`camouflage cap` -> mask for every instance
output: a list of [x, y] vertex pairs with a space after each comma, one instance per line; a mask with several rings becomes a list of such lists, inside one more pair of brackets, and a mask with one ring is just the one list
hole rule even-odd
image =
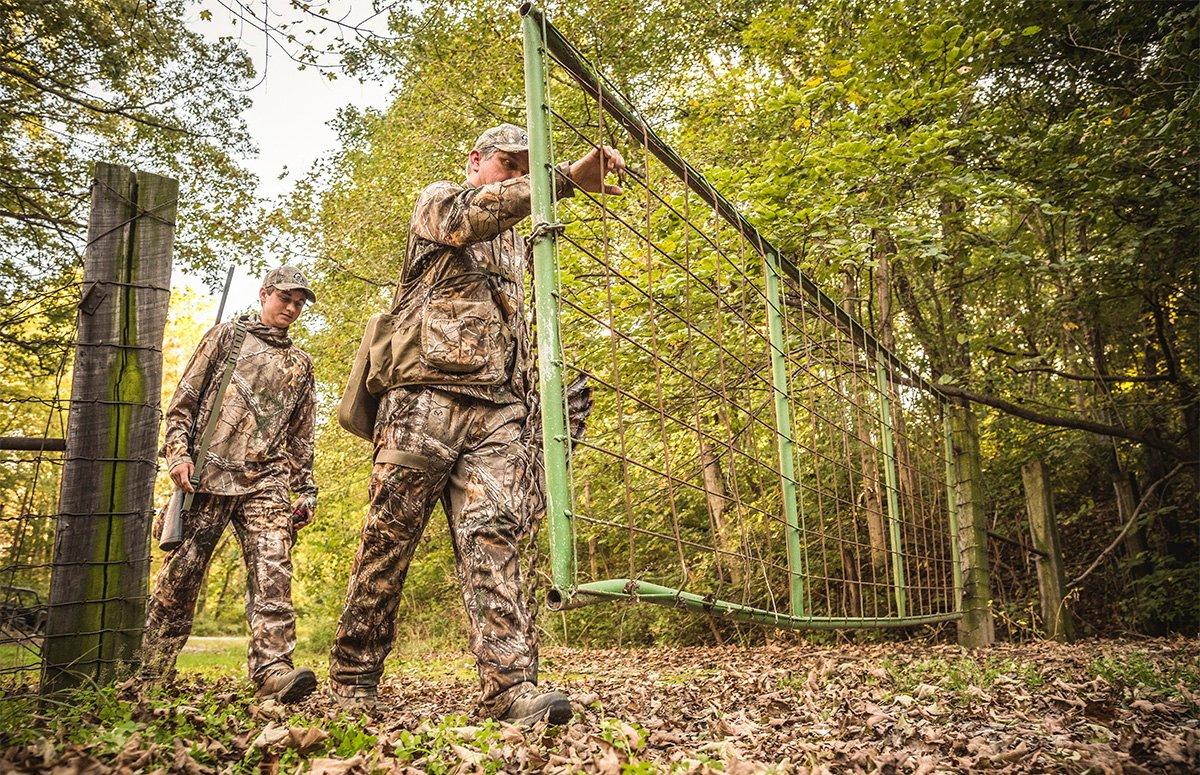
[[471, 151], [482, 151], [494, 149], [510, 153], [528, 152], [529, 140], [528, 135], [525, 129], [515, 125], [506, 123], [485, 130], [478, 138]]
[[287, 265], [271, 269], [263, 279], [261, 287], [266, 288], [274, 288], [280, 290], [302, 290], [312, 304], [316, 302], [316, 297], [303, 273], [296, 267]]

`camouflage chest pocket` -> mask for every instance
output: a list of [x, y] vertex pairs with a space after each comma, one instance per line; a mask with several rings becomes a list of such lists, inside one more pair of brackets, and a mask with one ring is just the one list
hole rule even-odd
[[471, 374], [473, 382], [479, 381], [502, 380], [505, 375], [511, 337], [493, 300], [432, 299], [426, 304], [421, 333], [421, 358], [427, 366], [451, 374]]

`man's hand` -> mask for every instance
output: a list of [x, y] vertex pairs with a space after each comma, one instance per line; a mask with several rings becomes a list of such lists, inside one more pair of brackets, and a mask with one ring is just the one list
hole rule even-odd
[[169, 473], [170, 477], [177, 487], [189, 493], [196, 492], [191, 480], [194, 471], [194, 464], [190, 461], [182, 461], [174, 466]]
[[311, 523], [315, 515], [315, 498], [311, 495], [304, 495], [297, 498], [292, 505], [292, 520], [293, 528], [297, 531]]
[[623, 192], [619, 186], [605, 183], [604, 179], [610, 173], [619, 173], [625, 170], [626, 166], [624, 159], [616, 149], [609, 146], [603, 146], [598, 148], [594, 148], [581, 158], [570, 165], [569, 175], [573, 183], [582, 190], [591, 193], [603, 192], [610, 195], [618, 195]]

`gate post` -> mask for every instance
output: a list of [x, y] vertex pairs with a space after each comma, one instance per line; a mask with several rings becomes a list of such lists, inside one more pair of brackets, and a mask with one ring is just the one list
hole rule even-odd
[[963, 588], [962, 615], [958, 625], [958, 641], [961, 645], [974, 648], [990, 646], [995, 640], [993, 615], [991, 608], [990, 572], [987, 560], [986, 516], [983, 507], [982, 476], [977, 422], [969, 404], [955, 400], [948, 405], [952, 428], [952, 445], [959, 540], [962, 567], [961, 574]]
[[168, 303], [178, 183], [174, 180], [107, 163], [95, 163], [82, 296], [79, 305], [72, 390], [43, 656], [42, 691], [50, 692], [84, 683], [102, 684], [113, 680], [120, 664], [134, 661], [141, 639], [148, 585], [150, 514], [155, 475], [162, 359], [161, 347]]
[[906, 573], [901, 534], [901, 524], [902, 518], [899, 501], [899, 489], [890, 390], [890, 381], [879, 353], [876, 353], [876, 383], [879, 396], [878, 406], [887, 496], [889, 539], [893, 589], [898, 616], [903, 617], [907, 616]]
[[778, 259], [773, 253], [767, 251], [764, 255], [767, 298], [767, 314], [769, 326], [777, 446], [781, 486], [781, 495], [787, 533], [785, 537], [789, 575], [789, 594], [791, 616], [804, 617], [804, 569], [799, 534], [800, 530], [793, 433], [787, 372], [785, 341], [783, 334]]
[[553, 605], [565, 604], [574, 593], [576, 582], [574, 531], [570, 494], [570, 440], [567, 424], [564, 387], [562, 375], [563, 363], [558, 313], [556, 240], [552, 230], [545, 229], [555, 221], [552, 194], [554, 188], [548, 108], [546, 104], [545, 47], [540, 26], [532, 14], [522, 17], [524, 48], [524, 69], [531, 186], [533, 279], [536, 299], [538, 369], [546, 493], [546, 515], [549, 526], [552, 584], [547, 600]]
[[1073, 617], [1063, 604], [1066, 583], [1063, 567], [1049, 472], [1042, 459], [1034, 459], [1022, 466], [1022, 475], [1031, 532], [1034, 546], [1040, 553], [1036, 557], [1036, 563], [1043, 620], [1047, 638], [1063, 642], [1074, 640], [1075, 632]]
[[960, 548], [956, 466], [953, 437], [953, 424], [950, 414], [950, 407], [946, 401], [942, 399], [941, 406], [943, 425], [945, 468], [945, 475], [949, 537], [952, 565], [953, 597], [953, 610], [961, 613], [963, 606], [963, 594], [962, 557]]

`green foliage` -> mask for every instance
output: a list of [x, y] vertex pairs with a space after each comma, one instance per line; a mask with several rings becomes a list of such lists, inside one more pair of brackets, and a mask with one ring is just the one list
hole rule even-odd
[[1189, 660], [1161, 663], [1142, 652], [1135, 651], [1119, 656], [1103, 656], [1095, 659], [1090, 668], [1092, 674], [1112, 684], [1122, 687], [1127, 691], [1140, 694], [1147, 692], [1154, 696], [1187, 702], [1194, 711], [1200, 709], [1196, 699], [1200, 694], [1200, 662]]
[[38, 710], [38, 698], [6, 700], [0, 704], [0, 726], [9, 745], [28, 744], [49, 737], [64, 743], [81, 745], [99, 743], [95, 751], [100, 756], [115, 758], [135, 736], [147, 747], [156, 744], [161, 748], [158, 761], [171, 762], [175, 739], [185, 740], [185, 748], [200, 763], [212, 765], [218, 761], [205, 746], [207, 742], [226, 737], [229, 730], [251, 726], [246, 700], [208, 690], [196, 696], [159, 691], [148, 693], [142, 702], [131, 702], [118, 696], [118, 692], [110, 686], [57, 695], [44, 701], [55, 709], [48, 730]]
[[[1200, 566], [1196, 563], [1177, 565], [1163, 557], [1149, 574], [1136, 578], [1130, 586], [1128, 595], [1120, 601], [1118, 609], [1125, 625], [1135, 631], [1152, 630], [1156, 624], [1172, 630], [1185, 631], [1200, 619]], [[1132, 557], [1122, 561], [1122, 566], [1128, 573], [1132, 567], [1146, 562], [1148, 557]]]
[[[1014, 401], [1042, 413], [1150, 434], [1166, 447], [1064, 432], [1002, 414], [983, 415], [981, 442], [993, 530], [1012, 536], [1027, 535], [1018, 469], [1031, 455], [1046, 457], [1054, 474], [1069, 577], [1084, 570], [1120, 529], [1109, 472], [1115, 466], [1134, 472], [1144, 488], [1196, 449], [1197, 319], [1195, 141], [1197, 9], [1189, 3], [989, 4], [975, 0], [703, 5], [678, 0], [635, 11], [603, 3], [548, 9], [554, 21], [628, 93], [672, 144], [816, 281], [934, 380]], [[341, 115], [342, 145], [271, 220], [282, 245], [308, 257], [322, 300], [302, 341], [314, 355], [323, 395], [339, 394], [366, 315], [387, 305], [403, 253], [406, 221], [417, 192], [430, 180], [458, 178], [467, 147], [481, 128], [501, 120], [522, 122], [520, 46], [510, 6], [466, 0], [393, 15], [394, 42], [362, 46], [350, 59], [355, 68], [394, 78], [396, 100], [384, 111]], [[1072, 605], [1090, 627], [1195, 630], [1195, 581], [1198, 528], [1195, 482], [1177, 475], [1154, 493], [1144, 528], [1150, 574], [1111, 561], [1089, 579]], [[329, 622], [336, 616], [365, 503], [367, 445], [349, 438], [328, 421], [318, 440], [323, 511], [298, 550], [297, 590], [307, 619]], [[760, 636], [669, 610], [610, 606], [541, 619], [546, 638], [577, 642], [684, 643]], [[462, 622], [449, 545], [439, 527], [416, 554], [400, 617], [401, 637], [454, 640]], [[735, 302], [751, 292], [665, 208], [657, 209], [647, 229], [662, 251], [630, 272], [643, 283], [683, 251], [698, 282], [711, 285]], [[996, 602], [1002, 634], [1025, 639], [1033, 634], [1034, 567], [1016, 548], [994, 544]], [[581, 454], [576, 495], [586, 507], [614, 519], [628, 509], [625, 483], [614, 468]], [[658, 374], [636, 343], [622, 343], [622, 378], [648, 396], [661, 384], [672, 411], [688, 405], [682, 378]], [[563, 248], [564, 288], [587, 304], [608, 303], [609, 288], [589, 280], [577, 255]], [[669, 337], [655, 343], [688, 370], [713, 368], [717, 350]], [[620, 576], [630, 560], [625, 542], [595, 533], [594, 557], [599, 575]], [[668, 524], [670, 505], [634, 475], [635, 512], [650, 524]], [[602, 360], [610, 339], [582, 319], [566, 329], [581, 356]], [[712, 315], [703, 333], [745, 358], [748, 376], [767, 365]], [[628, 328], [647, 317], [645, 298], [630, 288], [613, 287], [611, 302]], [[682, 537], [710, 540], [702, 499], [683, 495]], [[591, 420], [597, 433], [612, 433], [623, 408], [601, 391]], [[554, 82], [550, 99], [569, 113], [586, 102], [566, 84]], [[633, 565], [675, 568], [676, 557], [640, 548]], [[777, 510], [768, 481], [749, 481], [763, 511]], [[770, 458], [772, 439], [747, 434], [747, 453]], [[757, 545], [782, 548], [766, 522], [752, 527]], [[697, 578], [716, 578], [717, 560], [708, 556], [691, 568]], [[555, 150], [560, 160], [580, 151], [560, 133]], [[613, 199], [613, 212], [633, 214], [640, 203]], [[641, 152], [618, 135], [615, 139], [631, 160]], [[686, 295], [687, 283], [661, 291]]]
[[[237, 91], [254, 73], [248, 57], [234, 38], [209, 39], [185, 27], [185, 0], [167, 0], [150, 5], [129, 0], [106, 3], [48, 3], [35, 0], [0, 1], [0, 29], [6, 42], [0, 61], [0, 306], [27, 301], [71, 280], [81, 255], [82, 232], [87, 222], [89, 166], [95, 159], [116, 162], [180, 178], [181, 188], [175, 255], [180, 262], [214, 277], [232, 255], [244, 255], [255, 245], [253, 179], [232, 156], [252, 148], [240, 116], [249, 100]], [[61, 333], [75, 316], [68, 307], [44, 333]], [[15, 345], [36, 355], [36, 341], [14, 337], [3, 352]]]
[[909, 662], [900, 662], [890, 659], [884, 660], [883, 667], [891, 682], [895, 694], [911, 695], [929, 691], [926, 686], [946, 691], [959, 701], [969, 701], [976, 691], [989, 689], [998, 681], [1015, 683], [1029, 690], [1037, 690], [1046, 680], [1033, 662], [1026, 659], [988, 655], [983, 657], [963, 656], [952, 658], [935, 657]]

